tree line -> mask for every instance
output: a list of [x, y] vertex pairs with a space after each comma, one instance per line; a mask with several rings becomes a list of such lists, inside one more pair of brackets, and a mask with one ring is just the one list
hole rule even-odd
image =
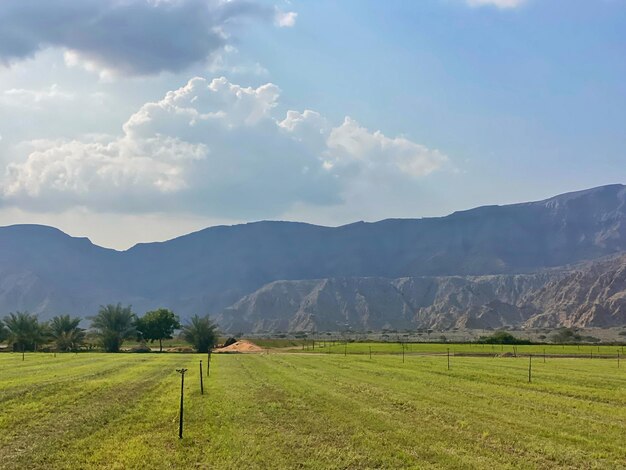
[[162, 308], [147, 312], [140, 317], [133, 313], [130, 306], [124, 307], [120, 303], [101, 306], [97, 314], [90, 318], [91, 322], [90, 331], [80, 327], [81, 318], [68, 315], [59, 315], [46, 322], [40, 322], [38, 316], [27, 312], [10, 313], [0, 320], [0, 343], [7, 342], [15, 352], [34, 351], [50, 346], [61, 352], [73, 352], [85, 348], [88, 332], [92, 333], [101, 347], [107, 352], [119, 352], [124, 341], [131, 340], [158, 342], [161, 352], [163, 339], [172, 339], [175, 331], [180, 330], [182, 339], [189, 343], [199, 352], [206, 352], [217, 344], [217, 325], [210, 320], [209, 316], [193, 315], [186, 324], [182, 325], [178, 316], [169, 309]]

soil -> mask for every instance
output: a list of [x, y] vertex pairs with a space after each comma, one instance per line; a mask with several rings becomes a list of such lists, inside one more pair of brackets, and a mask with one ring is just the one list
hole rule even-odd
[[245, 340], [241, 340], [234, 343], [228, 346], [220, 348], [213, 350], [214, 353], [259, 353], [264, 351], [264, 349], [253, 343], [249, 341]]

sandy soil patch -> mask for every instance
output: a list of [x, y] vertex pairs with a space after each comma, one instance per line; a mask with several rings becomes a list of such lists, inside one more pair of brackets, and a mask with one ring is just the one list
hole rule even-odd
[[215, 349], [212, 351], [215, 353], [260, 353], [264, 351], [264, 349], [253, 343], [249, 341], [245, 340], [241, 340], [234, 343], [226, 347]]

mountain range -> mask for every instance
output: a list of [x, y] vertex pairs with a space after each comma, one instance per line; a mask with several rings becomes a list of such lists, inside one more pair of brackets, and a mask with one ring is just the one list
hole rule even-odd
[[120, 302], [132, 305], [137, 313], [161, 306], [171, 308], [183, 318], [195, 313], [214, 315], [224, 331], [283, 331], [393, 328], [519, 326], [611, 326], [625, 324], [626, 254], [626, 186], [610, 185], [562, 195], [542, 201], [500, 206], [488, 206], [454, 213], [445, 217], [414, 219], [390, 219], [372, 223], [359, 222], [339, 227], [326, 227], [294, 222], [265, 222], [213, 227], [163, 242], [139, 244], [123, 252], [96, 246], [85, 238], [73, 238], [49, 226], [17, 225], [0, 228], [0, 314], [25, 309], [46, 318], [63, 312], [86, 317], [96, 313], [100, 304]]

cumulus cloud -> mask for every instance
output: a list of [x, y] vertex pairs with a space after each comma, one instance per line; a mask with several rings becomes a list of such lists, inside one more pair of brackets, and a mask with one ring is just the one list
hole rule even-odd
[[510, 9], [519, 7], [525, 3], [526, 3], [526, 0], [466, 0], [468, 4], [473, 7], [486, 6], [494, 6], [501, 9]]
[[245, 87], [232, 83], [225, 78], [210, 79], [192, 78], [184, 87], [169, 92], [159, 101], [146, 103], [125, 122], [121, 136], [87, 138], [79, 140], [35, 141], [28, 143], [30, 149], [26, 158], [8, 165], [0, 190], [2, 204], [29, 209], [56, 211], [73, 207], [87, 207], [94, 210], [127, 212], [184, 211], [218, 217], [272, 217], [298, 204], [323, 205], [339, 204], [350, 186], [373, 178], [390, 185], [417, 180], [447, 165], [447, 157], [439, 151], [429, 149], [404, 137], [388, 137], [379, 131], [372, 132], [347, 116], [338, 126], [314, 110], [277, 112], [281, 90], [272, 82], [256, 87]]
[[275, 14], [275, 17], [274, 21], [276, 26], [281, 27], [291, 27], [295, 26], [296, 21], [298, 14], [295, 12], [285, 12], [277, 10]]
[[66, 64], [94, 70], [104, 76], [119, 75], [147, 75], [167, 71], [180, 71], [195, 63], [205, 61], [228, 43], [234, 26], [244, 20], [253, 19], [272, 21], [276, 12], [272, 8], [245, 0], [7, 0], [0, 2], [0, 62], [9, 63], [31, 57], [41, 50], [53, 47], [65, 49]]

